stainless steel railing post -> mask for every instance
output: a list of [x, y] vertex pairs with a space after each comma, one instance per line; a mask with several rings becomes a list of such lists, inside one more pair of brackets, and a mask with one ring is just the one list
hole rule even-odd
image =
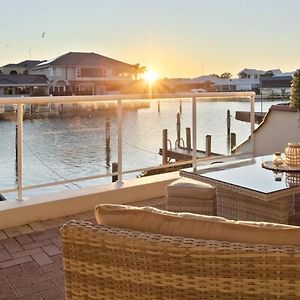
[[122, 100], [118, 100], [117, 105], [117, 115], [118, 133], [118, 175], [118, 179], [117, 183], [120, 184], [124, 183], [123, 182], [122, 178], [123, 172], [123, 159], [122, 150], [123, 152], [122, 137], [123, 137], [122, 132], [123, 119], [122, 112]]
[[250, 114], [251, 126], [251, 148], [252, 156], [255, 156], [255, 139], [254, 135], [255, 125], [255, 97], [253, 94], [250, 98], [251, 102], [251, 110]]
[[197, 165], [196, 167], [197, 158], [196, 154], [197, 154], [197, 118], [196, 119], [197, 114], [196, 97], [193, 97], [192, 100], [192, 142], [193, 146], [192, 157], [192, 165], [194, 170], [196, 170]]
[[17, 111], [17, 124], [18, 128], [17, 141], [17, 185], [18, 191], [17, 200], [23, 200], [23, 104], [18, 104]]

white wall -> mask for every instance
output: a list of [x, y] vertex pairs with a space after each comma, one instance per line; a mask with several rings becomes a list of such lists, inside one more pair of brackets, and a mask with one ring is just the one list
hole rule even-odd
[[76, 190], [44, 194], [40, 196], [35, 196], [22, 201], [14, 200], [2, 201], [0, 207], [0, 229], [23, 225], [32, 222], [56, 218], [93, 210], [96, 205], [101, 203], [120, 204], [129, 204], [134, 202], [164, 197], [166, 193], [166, 186], [173, 181], [179, 178], [179, 172], [173, 172], [164, 174], [156, 175], [125, 181], [121, 186], [117, 183], [80, 189]]
[[[270, 110], [266, 117], [264, 122], [255, 130], [254, 139], [255, 137], [255, 156], [263, 155], [267, 154], [271, 154], [277, 151], [284, 152], [285, 145], [290, 142], [300, 143], [300, 125], [298, 120], [299, 116], [297, 112], [285, 111]], [[237, 151], [242, 153], [251, 151], [250, 138], [242, 144], [236, 147]]]

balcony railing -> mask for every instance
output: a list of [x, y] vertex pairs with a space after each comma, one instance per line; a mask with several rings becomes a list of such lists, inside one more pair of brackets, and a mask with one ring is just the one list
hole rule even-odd
[[[18, 128], [17, 141], [17, 189], [12, 189], [0, 190], [1, 194], [17, 192], [17, 200], [23, 200], [23, 191], [31, 189], [47, 187], [88, 180], [90, 180], [117, 175], [118, 179], [117, 184], [122, 184], [124, 174], [140, 172], [153, 169], [153, 167], [128, 170], [124, 172], [123, 168], [122, 141], [123, 140], [122, 129], [123, 124], [122, 113], [123, 102], [130, 100], [138, 101], [148, 99], [159, 99], [162, 101], [169, 99], [191, 99], [192, 103], [192, 160], [188, 162], [192, 163], [193, 168], [197, 167], [197, 117], [197, 101], [206, 98], [222, 98], [226, 99], [241, 98], [248, 98], [251, 104], [251, 145], [252, 153], [254, 153], [255, 147], [253, 136], [255, 119], [255, 92], [230, 92], [222, 93], [204, 92], [202, 93], [152, 94], [151, 96], [143, 94], [121, 95], [78, 96], [38, 97], [12, 97], [0, 99], [0, 106], [11, 104], [17, 106], [17, 124]], [[29, 104], [48, 104], [77, 103], [92, 102], [94, 101], [98, 102], [113, 101], [117, 102], [117, 155], [118, 171], [104, 174], [59, 181], [49, 183], [26, 186], [23, 185], [23, 119], [24, 105]], [[161, 165], [154, 168], [163, 168], [168, 165]], [[179, 162], [172, 165], [177, 166], [183, 164]], [[185, 161], [184, 164], [188, 163]]]

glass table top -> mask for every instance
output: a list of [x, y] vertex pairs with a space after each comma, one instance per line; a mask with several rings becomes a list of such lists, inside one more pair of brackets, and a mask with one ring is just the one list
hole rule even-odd
[[191, 168], [190, 169], [182, 170], [180, 174], [184, 176], [190, 174], [192, 174], [195, 179], [195, 176], [204, 177], [249, 189], [263, 193], [270, 193], [275, 192], [289, 188], [293, 188], [300, 187], [300, 172], [276, 172], [262, 168], [262, 163], [265, 161], [270, 161], [274, 158], [272, 154], [267, 156], [263, 156], [252, 158], [244, 159], [231, 163], [217, 163], [203, 169], [200, 168], [195, 171]]

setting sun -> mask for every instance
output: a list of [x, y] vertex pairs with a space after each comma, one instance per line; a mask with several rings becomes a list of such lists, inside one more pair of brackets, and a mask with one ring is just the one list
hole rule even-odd
[[156, 79], [157, 81], [158, 77], [157, 73], [153, 70], [148, 70], [143, 76], [144, 80], [148, 82], [150, 84], [152, 84]]

